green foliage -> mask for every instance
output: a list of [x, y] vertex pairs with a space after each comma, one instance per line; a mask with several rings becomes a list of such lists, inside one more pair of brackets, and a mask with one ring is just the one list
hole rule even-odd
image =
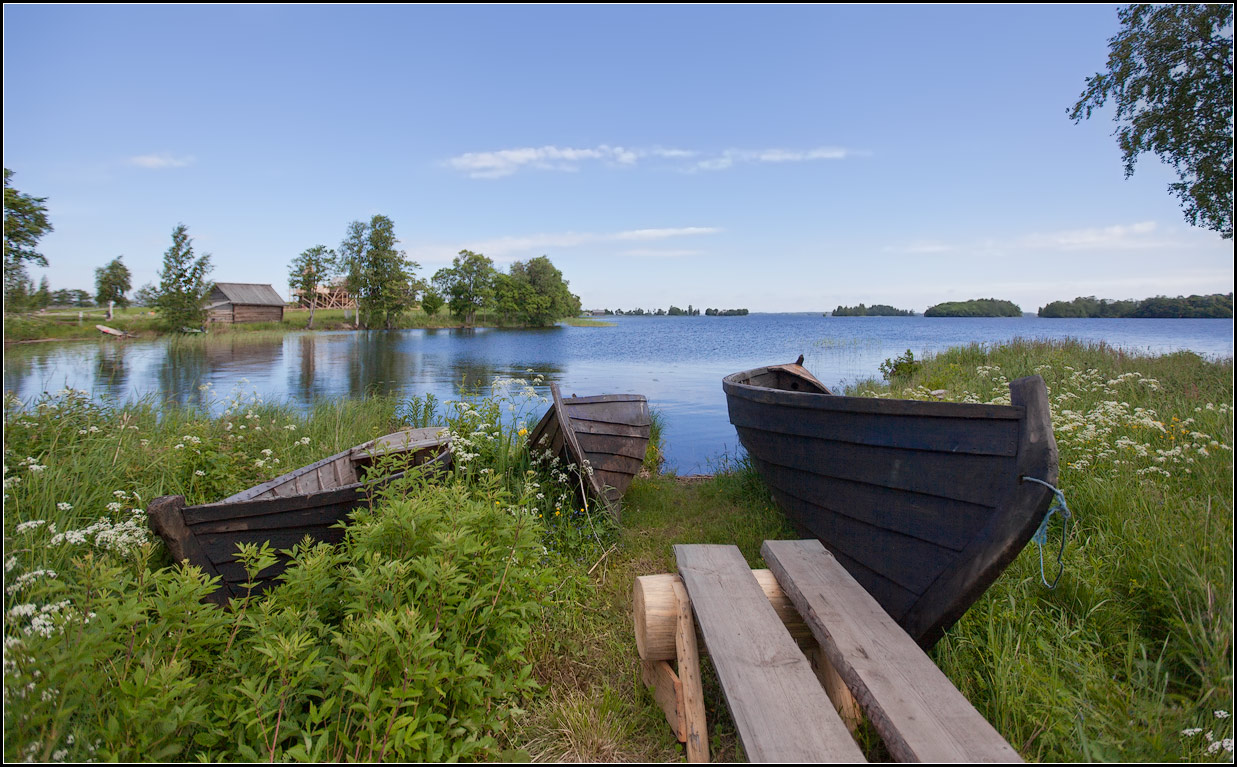
[[416, 303], [417, 292], [424, 287], [414, 274], [420, 265], [408, 259], [405, 252], [397, 249], [393, 222], [384, 215], [374, 215], [368, 224], [358, 221], [352, 221], [338, 251], [340, 264], [346, 276], [347, 287], [357, 304], [359, 322], [366, 327], [380, 325], [387, 329], [394, 328], [400, 316]]
[[924, 313], [924, 317], [1022, 317], [1022, 311], [1019, 306], [1009, 301], [990, 298], [956, 302], [944, 302], [928, 308]]
[[129, 306], [130, 302], [125, 293], [131, 289], [131, 274], [128, 268], [122, 262], [122, 256], [118, 256], [103, 267], [95, 269], [96, 287], [95, 302], [101, 306], [107, 306], [109, 301], [114, 301], [116, 305], [123, 308]]
[[838, 317], [845, 316], [914, 316], [914, 312], [910, 310], [900, 310], [888, 305], [881, 305], [879, 304], [867, 307], [862, 303], [854, 307], [839, 306], [832, 312], [832, 316]]
[[338, 267], [338, 257], [335, 251], [328, 249], [322, 245], [316, 245], [304, 251], [291, 262], [289, 269], [289, 285], [295, 291], [301, 291], [301, 302], [308, 295], [310, 311], [307, 327], [311, 329], [318, 296], [317, 288], [329, 282]]
[[745, 308], [735, 309], [723, 309], [708, 308], [704, 311], [706, 316], [746, 316], [749, 314], [749, 310]]
[[1117, 11], [1123, 29], [1110, 40], [1107, 70], [1086, 79], [1087, 86], [1068, 115], [1076, 124], [1112, 98], [1116, 104], [1117, 135], [1127, 178], [1133, 174], [1138, 155], [1151, 151], [1173, 167], [1180, 181], [1169, 185], [1169, 190], [1180, 199], [1187, 222], [1220, 232], [1223, 239], [1233, 238], [1233, 7], [1228, 4], [1209, 5], [1197, 4], [1161, 5], [1132, 4]]
[[[537, 689], [527, 651], [563, 578], [556, 549], [593, 560], [597, 543], [589, 531], [574, 536], [543, 500], [571, 495], [546, 472], [530, 469], [521, 433], [526, 409], [540, 403], [520, 381], [503, 381], [480, 403], [454, 403], [448, 422], [458, 438], [458, 472], [432, 482], [413, 476], [392, 484], [373, 507], [357, 511], [340, 545], [301, 543], [277, 588], [233, 600], [229, 611], [199, 601], [212, 588], [196, 568], [161, 567], [162, 549], [146, 528], [142, 501], [170, 491], [185, 493], [192, 504], [212, 500], [406, 423], [424, 424], [437, 416], [433, 398], [325, 402], [305, 417], [235, 392], [217, 419], [192, 410], [143, 403], [117, 408], [92, 402], [81, 392], [65, 391], [26, 406], [6, 397], [5, 424], [5, 754], [7, 760], [322, 761], [450, 761], [500, 758], [515, 721]], [[269, 546], [245, 545], [237, 556], [252, 581], [277, 555]]]
[[917, 370], [921, 367], [922, 363], [915, 360], [909, 348], [904, 354], [892, 359], [887, 358], [880, 364], [879, 370], [886, 381], [907, 380], [911, 378]]
[[12, 186], [13, 171], [4, 167], [4, 250], [3, 259], [5, 308], [20, 308], [32, 291], [30, 281], [25, 269], [26, 262], [47, 267], [47, 259], [35, 249], [40, 238], [54, 229], [47, 218], [46, 198], [34, 197], [20, 192]]
[[205, 325], [207, 314], [204, 302], [211, 289], [211, 284], [205, 278], [211, 269], [210, 254], [205, 254], [195, 258], [191, 239], [184, 224], [178, 224], [172, 234], [173, 243], [164, 254], [163, 267], [160, 273], [160, 285], [154, 306], [165, 330], [175, 332], [185, 329], [196, 329]]
[[158, 296], [158, 288], [152, 283], [147, 283], [134, 292], [133, 305], [141, 307], [150, 307], [154, 306]]
[[1233, 293], [1170, 298], [1163, 296], [1141, 300], [1114, 301], [1106, 299], [1097, 299], [1093, 296], [1076, 298], [1071, 302], [1059, 301], [1051, 302], [1038, 310], [1038, 316], [1048, 318], [1135, 318], [1139, 317], [1162, 318], [1233, 318]]
[[[476, 313], [493, 299], [496, 275], [492, 260], [481, 254], [462, 249], [453, 260], [451, 267], [446, 267], [435, 273], [432, 281], [437, 292], [445, 298], [451, 314], [468, 325], [473, 325]], [[507, 286], [514, 290], [519, 288], [512, 284]], [[517, 310], [513, 304], [511, 311]], [[515, 296], [509, 299], [515, 302]]]
[[421, 302], [421, 308], [427, 316], [435, 316], [445, 303], [444, 299], [436, 290], [429, 288], [423, 294]]

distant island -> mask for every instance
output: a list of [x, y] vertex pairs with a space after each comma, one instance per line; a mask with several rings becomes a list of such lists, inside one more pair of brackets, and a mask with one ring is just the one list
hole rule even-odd
[[924, 313], [924, 317], [1023, 317], [1022, 309], [1017, 305], [1009, 301], [990, 298], [956, 302], [944, 302], [928, 308]]
[[1172, 298], [1161, 296], [1139, 300], [1134, 299], [1120, 300], [1097, 299], [1093, 296], [1078, 297], [1071, 301], [1057, 301], [1051, 302], [1038, 310], [1038, 316], [1046, 318], [1211, 318], [1232, 319], [1234, 315], [1234, 293], [1225, 294], [1195, 295]]
[[838, 317], [845, 316], [916, 316], [912, 310], [901, 310], [888, 305], [879, 304], [868, 307], [861, 303], [857, 306], [851, 307], [839, 306], [832, 312], [832, 316]]

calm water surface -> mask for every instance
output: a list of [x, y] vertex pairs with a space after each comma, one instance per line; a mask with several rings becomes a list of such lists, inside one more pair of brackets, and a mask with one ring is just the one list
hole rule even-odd
[[[1015, 338], [1075, 338], [1140, 352], [1163, 353], [1184, 349], [1212, 358], [1233, 356], [1233, 323], [1229, 320], [1192, 320], [869, 317], [828, 318], [815, 314], [757, 314], [744, 317], [617, 317], [613, 327], [591, 328], [560, 327], [533, 331], [487, 329], [296, 333], [273, 339], [246, 338], [245, 333], [223, 336], [202, 345], [178, 346], [165, 339], [19, 345], [5, 350], [4, 387], [25, 401], [67, 386], [88, 391], [99, 400], [121, 402], [149, 395], [221, 409], [221, 397], [238, 387], [303, 408], [319, 398], [355, 397], [370, 392], [435, 395], [441, 400], [457, 398], [460, 382], [487, 384], [496, 376], [527, 376], [530, 370], [557, 384], [565, 394], [642, 393], [664, 418], [668, 463], [681, 473], [706, 472], [719, 456], [736, 454], [737, 438], [728, 420], [720, 381], [725, 375], [750, 368], [792, 361], [801, 353], [809, 370], [833, 389], [878, 375], [880, 362], [910, 350], [917, 356], [972, 342], [995, 344]], [[198, 386], [210, 382], [214, 393], [203, 395]]]

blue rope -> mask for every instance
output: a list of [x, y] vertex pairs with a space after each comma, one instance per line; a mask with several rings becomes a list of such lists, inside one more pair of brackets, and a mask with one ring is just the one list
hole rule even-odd
[[[1022, 476], [1022, 480], [1034, 482], [1050, 489], [1055, 497], [1039, 527], [1032, 538], [1039, 548], [1041, 580], [1048, 589], [1054, 589], [1059, 581], [1064, 569], [1063, 556], [1068, 530], [1069, 521], [1072, 515], [1068, 508], [1063, 492], [1049, 483], [1029, 476]], [[1060, 549], [1058, 553], [1058, 572], [1052, 583], [1048, 584], [1044, 570], [1043, 548], [1047, 543], [1047, 529], [1049, 521], [1054, 513], [1060, 513], [1063, 523], [1063, 530]]]

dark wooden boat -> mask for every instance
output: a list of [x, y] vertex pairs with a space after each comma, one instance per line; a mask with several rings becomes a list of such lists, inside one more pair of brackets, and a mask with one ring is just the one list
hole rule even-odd
[[[238, 543], [269, 543], [278, 550], [289, 549], [308, 536], [314, 540], [337, 544], [345, 533], [338, 525], [353, 510], [367, 504], [376, 490], [410, 471], [445, 469], [451, 461], [446, 430], [435, 427], [404, 430], [381, 437], [298, 469], [214, 503], [186, 507], [184, 496], [166, 496], [153, 500], [146, 509], [150, 526], [165, 542], [175, 560], [200, 566], [207, 575], [221, 577], [222, 586], [208, 598], [220, 605], [247, 592], [239, 585], [249, 581], [243, 568], [235, 559]], [[278, 564], [259, 573], [260, 588], [267, 588], [286, 567], [287, 557], [281, 556]], [[394, 462], [396, 470], [372, 479], [366, 476], [379, 460], [387, 471]]]
[[556, 384], [551, 384], [553, 402], [549, 409], [530, 434], [529, 444], [532, 451], [548, 450], [565, 464], [591, 468], [580, 471], [579, 480], [583, 494], [601, 503], [617, 518], [620, 510], [622, 497], [641, 468], [651, 433], [651, 419], [646, 399], [643, 395], [623, 394], [563, 398]]
[[930, 648], [999, 575], [1029, 541], [1051, 505], [1052, 491], [1023, 477], [1057, 483], [1058, 459], [1044, 381], [1036, 375], [1011, 382], [1011, 406], [883, 399], [834, 395], [802, 366], [800, 361], [736, 373], [723, 379], [730, 417], [744, 446], [783, 512], [800, 531], [819, 539], [921, 647]]

